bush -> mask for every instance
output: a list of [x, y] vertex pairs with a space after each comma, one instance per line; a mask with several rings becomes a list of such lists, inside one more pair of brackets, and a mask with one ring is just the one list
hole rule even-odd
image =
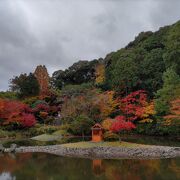
[[31, 137], [43, 134], [51, 134], [60, 129], [58, 128], [60, 127], [53, 126], [49, 126], [45, 125], [47, 126], [42, 125], [40, 126], [39, 124], [37, 125], [36, 126], [32, 128], [27, 130], [25, 133], [25, 135]]
[[137, 128], [133, 131], [136, 133], [146, 135], [150, 135], [165, 136], [169, 135], [174, 136], [179, 136], [180, 134], [180, 126], [164, 126], [160, 124], [156, 124], [150, 123], [148, 124], [141, 124], [137, 125]]
[[0, 138], [5, 138], [9, 137], [7, 138], [11, 137], [15, 137], [16, 136], [15, 132], [11, 132], [3, 130], [0, 129]]
[[71, 133], [77, 135], [82, 135], [82, 136], [90, 134], [92, 125], [94, 124], [94, 121], [92, 120], [87, 116], [83, 115], [78, 115], [80, 116], [77, 116], [71, 124], [69, 131]]
[[15, 92], [7, 91], [5, 92], [0, 92], [0, 98], [5, 99], [10, 99], [14, 100], [17, 99], [17, 94]]
[[35, 108], [39, 105], [44, 105], [48, 106], [48, 103], [46, 101], [37, 99], [37, 101], [36, 101], [32, 104], [32, 108]]
[[70, 128], [70, 124], [64, 124], [60, 126], [60, 129], [63, 130], [68, 130]]
[[32, 107], [34, 103], [38, 101], [39, 97], [40, 96], [35, 96], [33, 97], [25, 98], [22, 102], [30, 106], [31, 107]]
[[119, 140], [119, 136], [116, 134], [110, 131], [108, 131], [104, 133], [103, 137], [105, 141], [114, 141]]
[[34, 126], [36, 124], [36, 120], [34, 116], [35, 115], [29, 114], [25, 114], [25, 112], [22, 116], [23, 118], [22, 119], [22, 123], [21, 123], [23, 128], [28, 128]]

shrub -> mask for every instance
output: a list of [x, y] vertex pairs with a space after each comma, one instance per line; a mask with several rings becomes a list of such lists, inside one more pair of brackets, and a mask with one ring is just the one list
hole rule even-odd
[[31, 107], [32, 107], [34, 103], [38, 101], [39, 97], [40, 96], [35, 96], [33, 97], [25, 98], [22, 102], [30, 106]]
[[108, 131], [104, 133], [103, 137], [105, 141], [114, 141], [119, 140], [119, 136], [116, 134], [110, 131]]
[[80, 135], [81, 134], [82, 136], [86, 134], [89, 134], [91, 132], [91, 128], [94, 123], [95, 122], [88, 117], [84, 115], [80, 115], [78, 116], [77, 116], [71, 124], [70, 128], [70, 132], [74, 133], [72, 134], [76, 134]]
[[13, 132], [11, 132], [3, 130], [0, 129], [0, 138], [14, 137], [17, 135]]
[[51, 134], [57, 131], [58, 129], [59, 131], [59, 127], [53, 126], [48, 125], [48, 127], [46, 124], [46, 126], [38, 124], [36, 125], [34, 126], [36, 127], [34, 127], [30, 129], [29, 129], [25, 132], [26, 136], [30, 136], [31, 137], [43, 134]]
[[22, 116], [22, 123], [21, 123], [23, 128], [24, 126], [26, 128], [34, 126], [36, 122], [36, 120], [34, 116], [35, 115], [29, 114], [25, 114], [25, 112]]
[[7, 91], [5, 92], [0, 92], [0, 98], [5, 99], [10, 99], [14, 100], [17, 99], [17, 94], [15, 92]]
[[32, 105], [32, 108], [36, 108], [39, 104], [49, 105], [45, 102], [47, 101], [37, 99]]

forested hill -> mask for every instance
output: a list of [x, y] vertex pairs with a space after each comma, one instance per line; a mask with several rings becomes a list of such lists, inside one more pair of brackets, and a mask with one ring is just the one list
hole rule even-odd
[[104, 139], [118, 138], [116, 133], [134, 129], [135, 133], [154, 135], [171, 135], [179, 137], [180, 129], [180, 21], [175, 24], [161, 28], [156, 32], [142, 32], [131, 42], [124, 48], [109, 54], [104, 58], [97, 59], [90, 61], [80, 61], [63, 71], [61, 70], [54, 72], [52, 77], [49, 77], [47, 68], [41, 65], [37, 67], [34, 73], [26, 74], [21, 74], [12, 78], [10, 82], [11, 91], [0, 93], [0, 126], [9, 130], [28, 128], [35, 126], [37, 122], [41, 124], [55, 123], [58, 114], [60, 113], [60, 121], [65, 125], [62, 130], [66, 130], [70, 134], [77, 135], [84, 134], [89, 135], [91, 132], [91, 127], [97, 123], [101, 123], [106, 132], [104, 134]]
[[[94, 82], [99, 85], [105, 89], [112, 89], [117, 91], [122, 92], [126, 89], [129, 93], [139, 89], [144, 89], [152, 96], [158, 89], [162, 88], [163, 84], [163, 79], [162, 81], [163, 73], [169, 68], [173, 68], [174, 71], [179, 74], [180, 72], [180, 20], [178, 22], [172, 25], [161, 28], [156, 32], [142, 32], [136, 37], [134, 41], [130, 42], [126, 47], [121, 49], [116, 52], [113, 52], [107, 55], [104, 59], [100, 59], [91, 61], [80, 61], [74, 64], [70, 67], [64, 71], [61, 70], [54, 72], [52, 80], [54, 86], [61, 89], [63, 85], [72, 84], [78, 84], [90, 82]], [[96, 78], [97, 74], [105, 77], [100, 77], [97, 83]], [[104, 71], [102, 65], [104, 65]]]

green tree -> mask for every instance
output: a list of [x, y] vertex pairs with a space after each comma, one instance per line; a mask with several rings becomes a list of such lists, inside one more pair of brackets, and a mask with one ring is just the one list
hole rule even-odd
[[133, 42], [130, 42], [125, 48], [121, 49], [116, 52], [112, 52], [105, 57], [104, 61], [106, 69], [105, 70], [105, 87], [115, 90], [119, 92], [123, 95], [125, 95], [125, 91], [129, 91], [127, 92], [130, 93], [137, 90], [142, 89], [146, 90], [151, 97], [163, 86], [163, 82], [162, 77], [167, 68], [174, 67], [176, 73], [180, 76], [180, 42], [180, 30], [179, 32], [180, 24], [180, 21], [172, 25], [161, 28], [156, 32], [143, 32], [138, 35]]
[[39, 84], [35, 76], [31, 73], [29, 75], [25, 74], [21, 74], [20, 76], [17, 76], [10, 80], [10, 87], [12, 91], [17, 93], [18, 97], [21, 98], [29, 97], [39, 95]]
[[89, 61], [79, 61], [75, 63], [67, 69], [63, 71], [64, 70], [59, 70], [53, 73], [51, 80], [51, 83], [54, 88], [61, 89], [66, 85], [70, 85], [68, 84], [75, 85], [80, 85], [78, 84], [93, 82], [95, 78], [95, 69], [97, 64], [103, 60], [101, 59], [97, 60]]
[[5, 99], [13, 99], [11, 100], [16, 99], [17, 99], [17, 94], [15, 92], [7, 91], [5, 92], [1, 91], [0, 94], [0, 98]]
[[84, 115], [80, 115], [78, 116], [77, 116], [71, 124], [71, 127], [70, 128], [74, 135], [75, 134], [81, 134], [83, 137], [85, 134], [89, 134], [91, 132], [91, 128], [94, 124], [95, 122], [88, 117]]
[[112, 60], [111, 65], [106, 68], [106, 83], [108, 84], [109, 88], [114, 89], [117, 91], [125, 92], [125, 89], [128, 88], [128, 90], [136, 89], [135, 88], [138, 83], [138, 67], [136, 62], [135, 61], [135, 53], [131, 50], [125, 51], [127, 50], [121, 50], [113, 55], [112, 56]]
[[178, 22], [169, 27], [169, 30], [166, 37], [166, 43], [165, 41], [166, 49], [167, 49], [166, 52], [163, 57], [165, 62], [166, 68], [172, 67], [173, 66], [177, 74], [180, 75], [180, 65], [179, 67], [180, 61], [180, 29], [180, 21], [178, 21]]
[[162, 89], [158, 90], [156, 94], [155, 108], [158, 115], [167, 115], [169, 112], [170, 105], [169, 102], [175, 98], [180, 95], [180, 77], [175, 71], [173, 67], [170, 68], [169, 67], [165, 73], [164, 73], [163, 77], [163, 81], [164, 83]]
[[145, 89], [151, 96], [153, 96], [153, 92], [155, 92], [159, 89], [162, 88], [163, 83], [162, 78], [163, 73], [165, 70], [165, 64], [163, 60], [163, 52], [165, 51], [160, 48], [156, 49], [154, 49], [150, 52], [144, 56], [143, 60], [140, 62], [138, 67], [139, 71], [139, 79], [141, 79], [141, 83], [140, 85], [141, 89]]

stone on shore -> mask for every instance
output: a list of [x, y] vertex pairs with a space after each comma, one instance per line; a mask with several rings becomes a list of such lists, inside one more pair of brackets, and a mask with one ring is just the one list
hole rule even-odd
[[0, 152], [4, 152], [4, 148], [5, 149], [1, 143], [0, 145]]
[[[98, 144], [89, 142], [85, 142], [83, 143], [72, 143], [59, 145], [43, 146], [25, 147], [21, 147], [16, 149], [16, 152], [22, 153], [31, 152], [41, 152], [54, 154], [62, 156], [78, 157], [85, 158], [96, 158], [109, 159], [130, 158], [146, 159], [163, 158], [169, 158], [180, 157], [180, 147], [159, 146], [141, 145], [136, 145], [138, 144], [132, 145], [134, 143], [125, 143], [126, 146], [121, 145], [117, 146], [109, 146], [105, 143]], [[131, 144], [132, 146], [129, 145]]]

